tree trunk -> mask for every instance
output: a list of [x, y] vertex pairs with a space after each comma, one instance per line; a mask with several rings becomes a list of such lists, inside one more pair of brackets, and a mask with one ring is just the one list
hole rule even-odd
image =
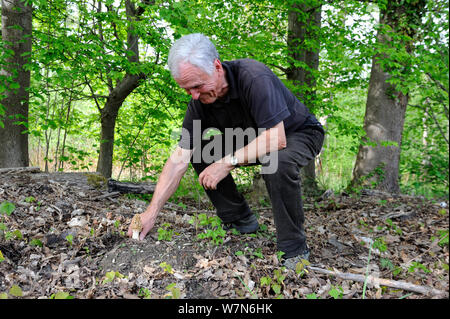
[[1, 4], [2, 20], [2, 39], [6, 50], [11, 50], [11, 54], [5, 59], [5, 64], [0, 72], [0, 87], [5, 86], [5, 91], [0, 93], [0, 117], [2, 113], [1, 110], [5, 111], [4, 117], [0, 119], [4, 126], [3, 128], [0, 124], [0, 167], [27, 167], [29, 164], [28, 141], [28, 133], [22, 133], [28, 129], [28, 112], [29, 102], [30, 72], [24, 66], [29, 63], [32, 45], [31, 41], [32, 25], [32, 7], [22, 0], [2, 0]]
[[144, 78], [144, 75], [126, 75], [119, 85], [111, 92], [105, 105], [101, 110], [101, 135], [100, 150], [97, 167], [97, 171], [105, 177], [110, 178], [112, 174], [112, 164], [114, 144], [114, 139], [115, 125], [119, 110], [127, 96], [136, 88], [139, 86], [139, 81]]
[[[394, 61], [402, 67], [388, 69], [386, 61], [393, 60], [386, 53], [380, 52], [373, 57], [363, 129], [367, 132], [360, 145], [353, 173], [352, 187], [366, 187], [394, 193], [399, 192], [399, 166], [402, 136], [406, 109], [409, 98], [408, 93], [402, 93], [396, 85], [389, 83], [393, 76], [406, 76], [410, 67], [407, 61]], [[380, 24], [389, 26], [394, 32], [407, 35], [411, 40], [415, 35], [415, 29], [413, 25], [419, 25], [421, 13], [426, 2], [421, 0], [417, 2], [401, 4], [397, 1], [389, 1], [386, 9], [381, 10]], [[398, 47], [400, 43], [408, 54], [412, 51], [412, 40], [397, 43], [393, 43], [394, 39], [379, 29], [377, 36], [377, 44], [381, 47]]]
[[[319, 60], [319, 32], [321, 25], [321, 5], [317, 4], [306, 5], [302, 4], [293, 4], [288, 16], [288, 50], [291, 66], [288, 70], [287, 77], [289, 80], [293, 81], [294, 85], [299, 86], [298, 98], [310, 108], [314, 107], [316, 100], [316, 94], [315, 89], [316, 81], [314, 72], [318, 70]], [[301, 173], [303, 181], [304, 192], [313, 194], [317, 192], [318, 188], [316, 181], [315, 166], [315, 162], [313, 159], [309, 164], [302, 169]], [[313, 43], [313, 47], [307, 46], [306, 43]]]
[[[105, 178], [110, 178], [112, 174], [112, 169], [114, 142], [114, 137], [115, 125], [119, 110], [127, 96], [133, 92], [139, 85], [141, 80], [146, 78], [146, 75], [142, 73], [136, 74], [131, 74], [127, 73], [123, 78], [114, 88], [110, 89], [110, 93], [107, 99], [105, 106], [99, 110], [101, 114], [101, 133], [100, 150], [97, 167], [97, 172], [101, 173]], [[136, 33], [132, 21], [139, 20], [145, 9], [144, 5], [149, 5], [153, 1], [143, 0], [141, 5], [136, 7], [134, 2], [130, 0], [125, 1], [127, 19], [129, 22], [127, 33], [127, 49], [132, 54], [127, 54], [128, 61], [133, 64], [139, 64], [139, 48], [138, 50], [139, 37]]]

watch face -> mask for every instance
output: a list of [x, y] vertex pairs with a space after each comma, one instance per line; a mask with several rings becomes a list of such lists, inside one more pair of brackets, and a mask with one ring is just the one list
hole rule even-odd
[[232, 156], [231, 159], [231, 165], [235, 166], [236, 164], [237, 166], [237, 158], [234, 156]]

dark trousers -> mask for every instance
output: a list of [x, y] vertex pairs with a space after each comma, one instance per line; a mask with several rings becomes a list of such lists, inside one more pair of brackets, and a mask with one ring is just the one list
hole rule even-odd
[[[278, 161], [277, 170], [273, 173], [263, 175], [271, 202], [277, 234], [277, 249], [285, 253], [284, 257], [289, 258], [302, 253], [307, 249], [306, 236], [304, 228], [304, 215], [301, 191], [300, 169], [305, 166], [320, 152], [324, 137], [323, 129], [319, 127], [311, 127], [298, 132], [292, 133], [287, 136], [287, 147], [279, 151], [273, 159]], [[252, 213], [244, 197], [238, 191], [231, 173], [217, 185], [217, 190], [205, 190], [208, 196], [215, 207], [218, 215], [225, 224], [244, 218]], [[197, 175], [201, 173], [210, 163], [192, 163]], [[222, 158], [225, 154], [215, 154], [215, 160]], [[213, 138], [223, 138], [220, 134]], [[274, 163], [266, 163], [262, 165], [271, 165]], [[208, 142], [202, 144], [202, 149]]]

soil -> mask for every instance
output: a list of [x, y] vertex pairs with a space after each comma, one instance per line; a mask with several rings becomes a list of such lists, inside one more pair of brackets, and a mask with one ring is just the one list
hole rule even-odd
[[[128, 226], [134, 214], [143, 212], [148, 203], [128, 196], [108, 197], [108, 190], [89, 185], [85, 173], [42, 173], [16, 172], [0, 174], [0, 203], [9, 202], [14, 205], [14, 212], [0, 214], [0, 297], [37, 299], [56, 298], [274, 298], [342, 298], [407, 299], [448, 298], [449, 269], [448, 234], [448, 202], [433, 202], [420, 197], [388, 194], [374, 191], [364, 191], [357, 195], [325, 193], [320, 198], [306, 198], [304, 202], [308, 240], [311, 251], [310, 266], [347, 273], [366, 274], [394, 281], [403, 281], [437, 290], [442, 293], [428, 295], [382, 286], [368, 284], [364, 292], [363, 283], [342, 279], [299, 267], [297, 272], [283, 268], [277, 255], [275, 228], [270, 207], [254, 206], [261, 228], [255, 235], [240, 235], [227, 230], [222, 243], [216, 244], [210, 239], [199, 239], [197, 235], [208, 232], [208, 227], [190, 221], [202, 213], [209, 217], [215, 216], [210, 204], [205, 200], [198, 203], [187, 200], [182, 208], [169, 202], [161, 212], [153, 229], [142, 242], [126, 237]], [[158, 240], [158, 234], [164, 230], [173, 232], [171, 236]]]

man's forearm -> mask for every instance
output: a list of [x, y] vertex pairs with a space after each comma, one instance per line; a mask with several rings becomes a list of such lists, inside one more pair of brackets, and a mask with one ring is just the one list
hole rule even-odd
[[234, 155], [237, 159], [239, 164], [256, 163], [256, 160], [267, 154], [281, 149], [286, 147], [286, 141], [284, 129], [283, 122], [280, 122], [279, 124], [272, 128], [263, 132], [256, 138], [246, 146], [236, 151]]
[[151, 202], [146, 211], [146, 213], [150, 213], [156, 216], [170, 197], [171, 197], [178, 187], [182, 177], [187, 170], [188, 164], [184, 163], [176, 163], [169, 158], [164, 167], [158, 180]]

